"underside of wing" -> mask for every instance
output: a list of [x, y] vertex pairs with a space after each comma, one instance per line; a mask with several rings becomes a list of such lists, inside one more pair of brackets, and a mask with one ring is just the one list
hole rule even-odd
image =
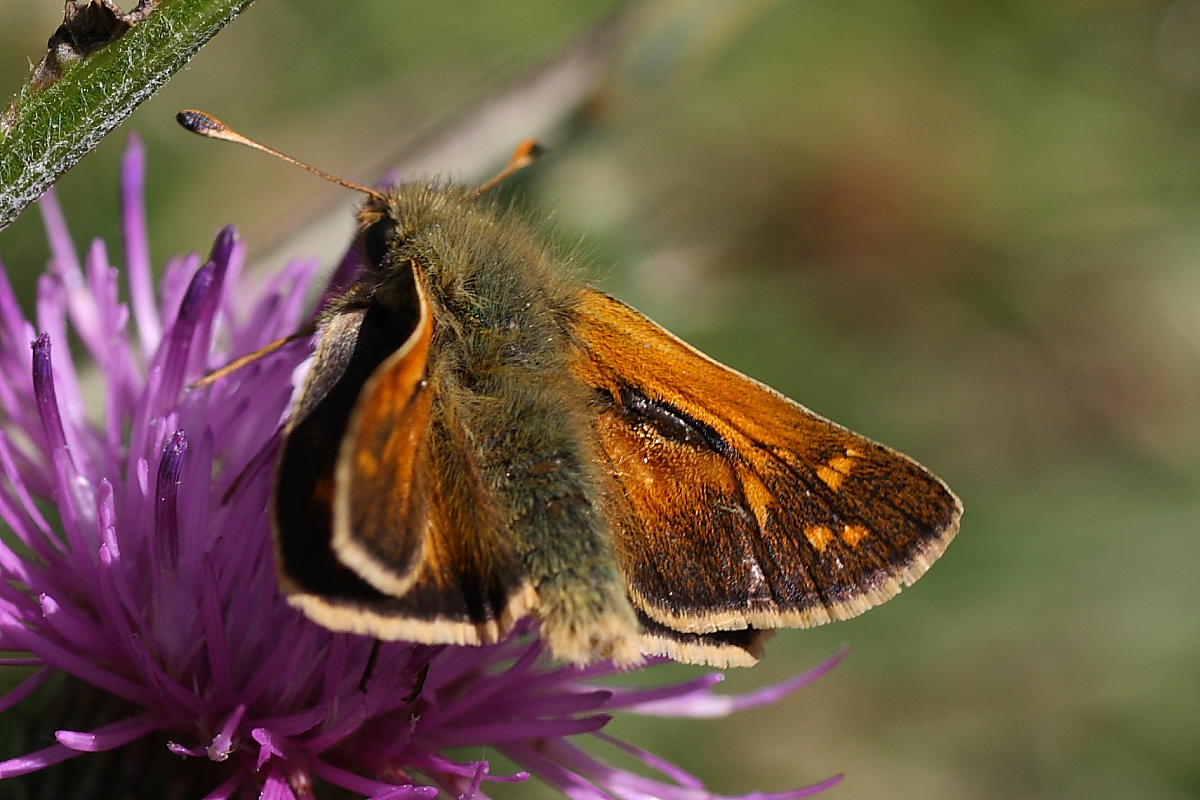
[[647, 654], [665, 656], [679, 662], [711, 666], [720, 668], [750, 666], [754, 665], [762, 655], [763, 644], [775, 631], [750, 628], [735, 630], [722, 630], [705, 633], [693, 633], [677, 630], [661, 623], [638, 610], [638, 619], [642, 627], [641, 648]]
[[424, 295], [420, 291], [416, 317], [389, 310], [378, 302], [334, 315], [322, 328], [313, 367], [286, 435], [275, 496], [275, 520], [281, 579], [290, 601], [323, 626], [384, 638], [436, 643], [476, 644], [497, 641], [537, 600], [510, 540], [505, 537], [459, 430], [438, 408], [436, 387], [427, 379], [433, 321]]
[[[909, 458], [825, 420], [774, 391], [706, 357], [632, 309], [599, 292], [586, 292], [579, 308], [574, 372], [594, 389], [595, 430], [606, 474], [605, 503], [613, 523], [615, 546], [631, 598], [642, 614], [677, 635], [811, 626], [852, 617], [892, 597], [927, 571], [957, 531], [962, 506], [940, 480]], [[660, 649], [682, 660], [720, 661], [690, 657], [707, 642], [677, 636], [675, 644]], [[648, 627], [646, 638], [670, 644], [670, 636]]]

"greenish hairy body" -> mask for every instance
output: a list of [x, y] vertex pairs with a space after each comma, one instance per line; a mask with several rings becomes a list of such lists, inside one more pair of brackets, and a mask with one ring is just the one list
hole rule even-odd
[[[590, 626], [604, 616], [634, 632], [637, 628], [616, 568], [608, 527], [598, 508], [593, 447], [587, 436], [590, 389], [571, 377], [566, 355], [571, 321], [580, 286], [567, 262], [549, 253], [522, 219], [511, 211], [500, 214], [462, 188], [429, 188], [411, 184], [389, 198], [391, 216], [398, 221], [387, 257], [396, 265], [411, 260], [425, 275], [435, 317], [428, 378], [434, 390], [434, 424], [461, 431], [477, 461], [476, 467], [496, 505], [487, 522], [497, 536], [510, 536], [539, 595], [539, 616], [553, 626]], [[442, 463], [442, 474], [454, 474], [461, 449], [447, 447], [431, 455]], [[386, 305], [392, 295], [388, 282], [397, 272], [386, 270], [375, 296]]]

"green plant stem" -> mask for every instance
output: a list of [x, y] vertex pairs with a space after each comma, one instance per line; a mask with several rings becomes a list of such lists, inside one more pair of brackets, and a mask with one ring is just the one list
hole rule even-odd
[[14, 220], [26, 206], [46, 191], [58, 176], [74, 165], [143, 101], [148, 98], [195, 54], [199, 48], [250, 4], [252, 0], [159, 0], [149, 14], [130, 28], [123, 36], [71, 64], [61, 77], [46, 86], [34, 89], [29, 81], [17, 93], [12, 124], [0, 133], [0, 224], [1, 230]]

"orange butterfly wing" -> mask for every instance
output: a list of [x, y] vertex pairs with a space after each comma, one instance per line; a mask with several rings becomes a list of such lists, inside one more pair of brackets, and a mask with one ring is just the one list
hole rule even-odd
[[635, 606], [661, 627], [646, 630], [649, 648], [688, 660], [746, 664], [736, 650], [756, 655], [759, 636], [732, 640], [718, 632], [811, 626], [852, 617], [892, 597], [926, 571], [956, 533], [962, 506], [940, 480], [910, 459], [820, 417], [769, 388], [708, 358], [631, 308], [600, 292], [586, 291], [577, 310], [573, 371], [596, 390], [595, 433], [603, 460], [605, 495], [619, 561]]
[[434, 316], [418, 282], [416, 317], [391, 311], [378, 302], [333, 313], [321, 327], [313, 366], [286, 433], [275, 497], [276, 528], [281, 578], [291, 602], [323, 626], [391, 639], [470, 644], [498, 641], [537, 601], [512, 542], [504, 538], [488, 494], [453, 423], [436, 413], [436, 389], [427, 379]]

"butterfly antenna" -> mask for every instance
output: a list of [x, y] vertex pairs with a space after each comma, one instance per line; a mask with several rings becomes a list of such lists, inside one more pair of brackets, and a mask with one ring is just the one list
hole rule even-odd
[[285, 346], [295, 341], [312, 336], [316, 329], [315, 321], [309, 321], [294, 333], [271, 342], [252, 352], [238, 358], [211, 372], [187, 386], [188, 390], [199, 389], [213, 384], [227, 376], [279, 350]]
[[362, 192], [381, 201], [385, 198], [377, 191], [336, 177], [238, 133], [213, 116], [198, 110], [190, 109], [179, 112], [176, 116], [177, 122], [186, 129], [201, 136], [241, 144], [271, 155], [302, 168], [327, 180], [347, 188]]
[[513, 174], [522, 169], [534, 163], [544, 150], [535, 139], [526, 139], [518, 147], [507, 166], [494, 176], [482, 184], [472, 193], [472, 197], [477, 197], [493, 189]]

